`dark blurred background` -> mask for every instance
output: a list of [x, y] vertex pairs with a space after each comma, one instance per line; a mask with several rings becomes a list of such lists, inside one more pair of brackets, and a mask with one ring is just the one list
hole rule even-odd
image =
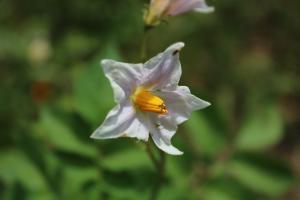
[[[142, 142], [126, 138], [96, 141], [89, 138], [94, 129], [98, 127], [114, 104], [110, 86], [100, 66], [100, 59], [109, 58], [127, 62], [140, 62], [140, 48], [143, 35], [143, 10], [148, 1], [136, 0], [63, 0], [0, 0], [0, 122], [1, 126], [0, 145], [0, 199], [36, 200], [67, 199], [148, 199], [155, 180], [155, 170], [145, 152]], [[215, 6], [215, 12], [211, 14], [190, 13], [173, 17], [148, 33], [148, 59], [175, 42], [183, 41], [186, 45], [180, 54], [184, 73], [180, 84], [190, 86], [193, 93], [213, 104], [209, 108], [195, 112], [190, 120], [181, 125], [173, 140], [174, 144], [186, 153], [181, 157], [167, 156], [166, 179], [158, 199], [248, 200], [261, 199], [300, 200], [300, 194], [300, 130], [300, 46], [299, 42], [300, 30], [300, 1], [284, 0], [221, 1], [211, 0], [206, 3]]]

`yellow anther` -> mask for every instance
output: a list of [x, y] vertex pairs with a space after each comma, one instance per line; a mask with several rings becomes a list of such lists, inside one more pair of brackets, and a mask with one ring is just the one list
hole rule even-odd
[[166, 114], [168, 111], [164, 102], [160, 97], [156, 96], [150, 92], [146, 90], [142, 89], [137, 89], [132, 98], [133, 102], [137, 108], [138, 108], [142, 111], [147, 112], [152, 112], [160, 114]]

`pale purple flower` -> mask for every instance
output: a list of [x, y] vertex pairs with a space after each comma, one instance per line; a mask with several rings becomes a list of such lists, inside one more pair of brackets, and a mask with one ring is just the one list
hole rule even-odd
[[113, 89], [115, 102], [118, 104], [109, 112], [101, 126], [95, 130], [91, 137], [97, 139], [103, 139], [123, 137], [130, 137], [137, 138], [148, 142], [149, 132], [156, 146], [167, 153], [175, 155], [180, 155], [183, 153], [171, 144], [171, 139], [177, 129], [177, 125], [187, 120], [190, 116], [192, 111], [204, 108], [211, 104], [191, 94], [189, 88], [185, 86], [178, 86], [182, 71], [179, 59], [179, 52], [183, 47], [185, 43], [179, 42], [172, 45], [164, 51], [143, 64], [131, 64], [119, 62], [112, 60], [102, 60], [102, 65], [106, 76], [109, 80]]
[[169, 16], [173, 16], [187, 12], [191, 11], [195, 11], [205, 13], [209, 13], [214, 11], [214, 7], [207, 6], [205, 0], [151, 0], [149, 8], [145, 14], [144, 19], [146, 25], [150, 25], [150, 26], [158, 24], [160, 20], [161, 20]]
[[207, 6], [204, 0], [171, 0], [166, 10], [166, 12], [167, 14], [172, 16], [187, 12], [193, 10], [199, 12], [207, 13], [215, 11], [214, 10], [214, 8], [212, 7]]

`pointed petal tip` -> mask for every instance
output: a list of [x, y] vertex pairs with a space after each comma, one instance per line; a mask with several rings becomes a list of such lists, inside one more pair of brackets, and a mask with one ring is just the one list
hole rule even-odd
[[112, 60], [108, 59], [104, 59], [100, 61], [100, 64], [103, 66], [105, 66], [109, 64]]
[[92, 133], [89, 137], [92, 139], [99, 139], [97, 140], [101, 139], [99, 140], [104, 139], [111, 139], [116, 137], [110, 136], [104, 136], [98, 133], [100, 132], [96, 130], [96, 131]]
[[178, 156], [183, 154], [183, 152], [179, 150], [175, 147], [171, 145], [158, 145], [156, 144], [158, 148], [165, 152], [165, 153], [169, 153], [167, 154]]
[[177, 48], [182, 48], [186, 45], [185, 44], [184, 42], [178, 42], [174, 44], [177, 46], [179, 47]]
[[90, 135], [90, 138], [93, 139], [98, 139], [93, 135], [94, 134]]
[[206, 101], [207, 105], [206, 107], [213, 105], [211, 103]]
[[92, 139], [108, 139], [112, 137], [106, 137], [101, 134], [101, 130], [100, 132], [97, 128], [89, 137]]
[[193, 9], [197, 12], [205, 13], [206, 14], [211, 13], [215, 11], [215, 8], [211, 6], [208, 6], [203, 8], [199, 8]]
[[108, 59], [104, 59], [100, 61], [100, 65], [102, 66], [102, 70], [103, 69], [105, 74], [108, 73], [109, 69], [111, 69], [112, 65], [113, 67], [114, 61], [115, 60]]
[[173, 154], [171, 155], [178, 156], [183, 155], [185, 153], [181, 151], [177, 151], [179, 152]]
[[178, 51], [179, 51], [186, 45], [182, 42], [179, 42], [175, 43], [169, 46], [166, 51], [173, 51], [171, 52]]
[[166, 152], [167, 153], [171, 155], [178, 156], [183, 155], [183, 152], [177, 149], [173, 149], [172, 151]]
[[90, 136], [91, 139], [99, 139], [99, 137], [97, 137], [97, 132], [95, 130]]
[[208, 107], [212, 105], [210, 104], [212, 103], [202, 100], [203, 101], [202, 104], [202, 105], [200, 109], [203, 109]]
[[205, 101], [201, 99], [199, 99], [199, 100], [194, 106], [194, 110], [200, 110], [208, 107], [212, 104], [209, 102]]

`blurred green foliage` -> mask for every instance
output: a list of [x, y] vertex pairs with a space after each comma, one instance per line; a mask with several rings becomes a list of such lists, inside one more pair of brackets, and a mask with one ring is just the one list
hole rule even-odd
[[[79, 0], [52, 1], [25, 0], [1, 0], [0, 5], [0, 122], [1, 126], [0, 155], [0, 199], [140, 199], [148, 199], [156, 176], [155, 169], [146, 153], [142, 142], [131, 139], [96, 141], [89, 138], [93, 130], [100, 125], [109, 109], [114, 105], [111, 88], [100, 67], [100, 59], [107, 58], [121, 60], [125, 62], [140, 62], [140, 47], [143, 33], [142, 10], [148, 1], [136, 0], [120, 0], [116, 1], [94, 0], [87, 1]], [[190, 120], [181, 125], [173, 141], [185, 153], [182, 157], [167, 156], [165, 183], [160, 192], [159, 199], [243, 200], [264, 199], [299, 199], [300, 149], [300, 94], [299, 61], [300, 47], [298, 40], [300, 34], [298, 1], [211, 1], [206, 2], [215, 6], [216, 12], [207, 15], [191, 13], [175, 17], [150, 32], [148, 40], [148, 57], [153, 56], [175, 41], [184, 41], [186, 45], [181, 54], [183, 69], [182, 85], [190, 85], [194, 94], [213, 103], [208, 109], [194, 113]]]

